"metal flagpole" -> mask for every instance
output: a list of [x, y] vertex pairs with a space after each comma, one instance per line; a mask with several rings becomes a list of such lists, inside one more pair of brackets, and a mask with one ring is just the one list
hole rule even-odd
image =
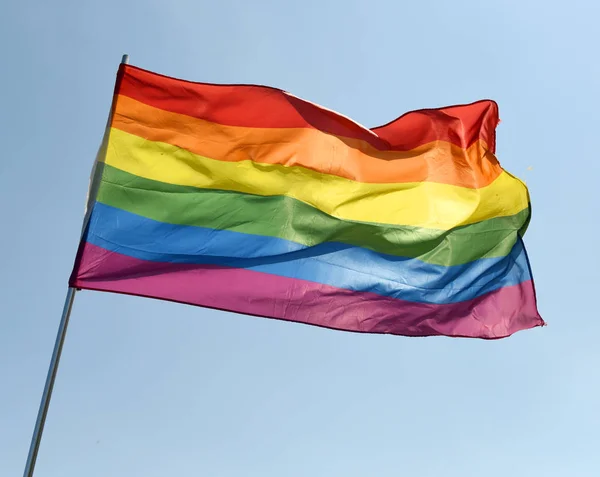
[[[76, 292], [75, 288], [69, 287], [65, 301], [61, 318], [45, 384], [39, 409], [34, 429], [23, 477], [31, 477], [33, 476], [38, 453], [46, 419], [60, 360], [63, 346], [65, 339], [70, 316]], [[92, 178], [92, 183], [90, 189], [90, 196], [88, 200], [88, 204], [92, 203], [95, 199], [99, 176], [98, 171], [94, 171]], [[88, 207], [82, 230], [82, 236], [85, 229], [89, 216], [90, 208]], [[129, 57], [125, 54], [122, 58], [121, 64], [128, 64]], [[102, 145], [101, 150], [105, 147], [105, 140]]]
[[74, 288], [69, 288], [67, 294], [60, 323], [54, 348], [43, 393], [33, 434], [26, 465], [24, 473], [24, 477], [32, 477], [34, 470], [41, 439], [46, 418], [52, 393], [64, 342], [70, 315], [76, 291]]

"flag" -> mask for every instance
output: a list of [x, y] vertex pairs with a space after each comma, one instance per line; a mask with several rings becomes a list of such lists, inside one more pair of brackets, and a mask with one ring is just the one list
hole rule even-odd
[[173, 79], [129, 65], [120, 65], [111, 116], [97, 164], [86, 224], [70, 281], [71, 287], [141, 296], [348, 331], [416, 336], [437, 335], [496, 339], [543, 324], [537, 308], [534, 284], [522, 238], [530, 219], [530, 196], [523, 182], [503, 170], [494, 154], [499, 111], [494, 101], [410, 112], [383, 126], [369, 129], [342, 115], [275, 88], [252, 85], [216, 85]]

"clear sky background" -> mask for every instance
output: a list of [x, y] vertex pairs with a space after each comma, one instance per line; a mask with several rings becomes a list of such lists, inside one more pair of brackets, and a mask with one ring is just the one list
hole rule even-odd
[[492, 98], [499, 103], [498, 156], [504, 168], [527, 181], [532, 196], [533, 220], [525, 239], [537, 285], [540, 311], [549, 325], [497, 341], [357, 335], [131, 297], [82, 291], [77, 297], [38, 461], [36, 477], [194, 476], [231, 477], [478, 476], [600, 476], [600, 313], [598, 309], [599, 267], [598, 138], [600, 126], [598, 2], [572, 0], [338, 1], [192, 1], [46, 1], [4, 0], [0, 5], [0, 225], [0, 476], [13, 477], [22, 473], [79, 236], [90, 169], [103, 132], [120, 57], [128, 52], [134, 65], [188, 80], [269, 84], [341, 112], [368, 126], [383, 124], [409, 110]]

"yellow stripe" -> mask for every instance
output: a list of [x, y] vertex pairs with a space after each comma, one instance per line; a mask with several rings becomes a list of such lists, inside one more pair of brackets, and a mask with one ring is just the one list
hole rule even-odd
[[528, 206], [527, 190], [519, 180], [504, 172], [488, 186], [476, 189], [430, 182], [379, 184], [357, 182], [336, 176], [319, 173], [305, 168], [258, 163], [250, 161], [226, 162], [200, 156], [166, 143], [152, 141], [112, 128], [109, 140], [106, 161], [109, 165], [138, 176], [167, 183], [211, 189], [221, 189], [266, 196], [275, 195], [285, 195], [305, 202], [332, 216], [346, 220], [435, 228], [444, 230], [496, 217], [516, 214]]

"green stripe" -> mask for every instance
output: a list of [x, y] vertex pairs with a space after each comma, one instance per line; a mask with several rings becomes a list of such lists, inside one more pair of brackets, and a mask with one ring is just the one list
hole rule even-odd
[[509, 254], [516, 240], [518, 232], [528, 222], [529, 208], [509, 217], [501, 217], [453, 229], [448, 231], [407, 226], [394, 226], [371, 223], [347, 221], [332, 217], [298, 200], [284, 196], [258, 196], [236, 192], [201, 189], [193, 187], [173, 185], [141, 178], [106, 164], [97, 201], [158, 221], [175, 224], [196, 226], [283, 238], [309, 246], [324, 242], [340, 242], [398, 256], [414, 257], [430, 263], [448, 266], [466, 263], [479, 258], [504, 256]]

